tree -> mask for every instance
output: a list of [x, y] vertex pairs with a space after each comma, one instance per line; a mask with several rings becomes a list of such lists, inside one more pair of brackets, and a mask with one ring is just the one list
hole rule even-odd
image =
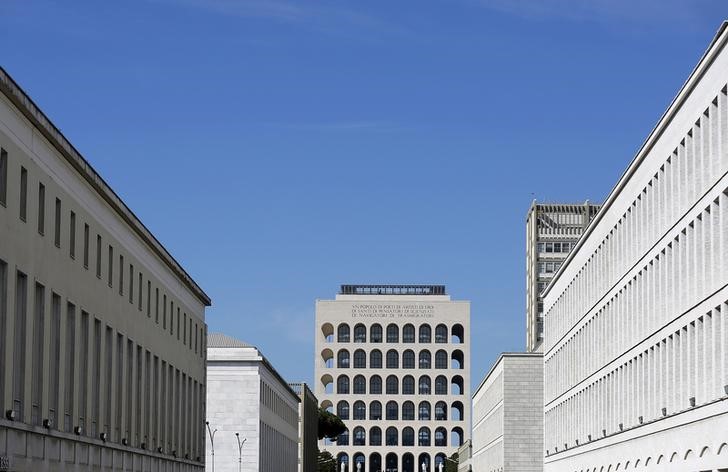
[[445, 465], [444, 470], [446, 472], [457, 472], [459, 460], [459, 456], [457, 452], [456, 452], [451, 455], [449, 459], [445, 461]]
[[346, 427], [342, 420], [336, 415], [327, 411], [323, 408], [319, 408], [318, 421], [318, 438], [321, 439], [326, 438], [335, 439], [346, 430]]
[[336, 472], [336, 461], [334, 457], [327, 451], [318, 451], [317, 456], [317, 472]]

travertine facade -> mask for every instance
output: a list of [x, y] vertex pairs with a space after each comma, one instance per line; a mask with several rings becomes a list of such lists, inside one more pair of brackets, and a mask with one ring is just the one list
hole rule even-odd
[[724, 23], [710, 47], [608, 197], [604, 205], [544, 294], [546, 328], [544, 347], [545, 371], [545, 471], [637, 470], [703, 471], [728, 468], [728, 243], [728, 29]]
[[[209, 427], [206, 439], [206, 470], [218, 472], [298, 472], [298, 419], [299, 397], [276, 371], [257, 348], [219, 333], [210, 333], [208, 341], [207, 386], [207, 420]], [[212, 433], [214, 433], [214, 467], [213, 462]]]
[[317, 468], [318, 436], [318, 401], [306, 383], [294, 383], [289, 385], [298, 395], [300, 399], [299, 410], [298, 439], [298, 472], [316, 472]]
[[181, 267], [4, 70], [0, 69], [0, 407], [0, 466], [13, 471], [170, 471], [199, 471], [203, 469], [205, 389], [205, 308], [211, 301]]
[[543, 470], [543, 358], [541, 353], [503, 353], [498, 359], [473, 395], [472, 469], [478, 472], [539, 472]]
[[335, 300], [318, 300], [316, 304], [315, 361], [316, 395], [322, 407], [335, 411], [348, 426], [348, 431], [334, 443], [321, 442], [320, 448], [330, 451], [347, 472], [388, 471], [421, 472], [423, 462], [427, 472], [432, 472], [468, 438], [470, 429], [469, 388], [470, 382], [469, 301], [451, 301], [443, 286], [418, 285], [404, 286], [384, 285], [378, 286], [344, 285]]

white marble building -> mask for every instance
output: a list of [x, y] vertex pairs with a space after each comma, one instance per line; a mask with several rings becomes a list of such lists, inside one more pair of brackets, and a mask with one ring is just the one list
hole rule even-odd
[[335, 300], [316, 300], [315, 393], [321, 406], [337, 413], [348, 426], [348, 431], [339, 437], [336, 443], [321, 442], [319, 448], [330, 452], [346, 472], [396, 472], [433, 472], [469, 438], [470, 426], [470, 353], [470, 302], [451, 300], [443, 285], [343, 285]]
[[219, 333], [210, 333], [208, 337], [207, 364], [207, 403], [206, 470], [220, 472], [298, 472], [298, 418], [299, 397], [282, 378], [256, 347]]
[[728, 50], [728, 23], [724, 23], [702, 58], [609, 195], [602, 208], [544, 293], [545, 329], [545, 470], [574, 472], [629, 470], [703, 471], [728, 469]]

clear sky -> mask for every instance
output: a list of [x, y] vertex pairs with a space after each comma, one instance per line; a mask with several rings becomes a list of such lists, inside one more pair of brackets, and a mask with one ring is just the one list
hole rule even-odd
[[61, 1], [0, 0], [0, 62], [214, 300], [206, 315], [210, 331], [221, 331], [257, 345], [289, 381], [313, 380], [314, 299], [334, 297], [340, 283], [444, 283], [453, 298], [472, 300], [472, 379], [476, 385], [501, 351], [523, 350], [525, 343], [525, 215], [532, 199], [561, 202], [602, 201], [701, 56], [728, 12], [726, 0], [533, 0], [347, 1], [231, 0]]

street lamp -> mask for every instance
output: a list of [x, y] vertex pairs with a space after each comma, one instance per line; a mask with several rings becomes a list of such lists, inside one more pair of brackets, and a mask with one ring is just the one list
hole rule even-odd
[[217, 428], [213, 431], [211, 430], [209, 421], [206, 421], [206, 425], [208, 433], [210, 437], [211, 446], [212, 464], [212, 472], [214, 472], [215, 465], [214, 452], [214, 436], [217, 431]]
[[241, 472], [242, 470], [242, 448], [247, 439], [248, 438], [244, 438], [241, 443], [239, 433], [236, 432], [235, 434], [238, 442], [239, 450], [239, 471]]

